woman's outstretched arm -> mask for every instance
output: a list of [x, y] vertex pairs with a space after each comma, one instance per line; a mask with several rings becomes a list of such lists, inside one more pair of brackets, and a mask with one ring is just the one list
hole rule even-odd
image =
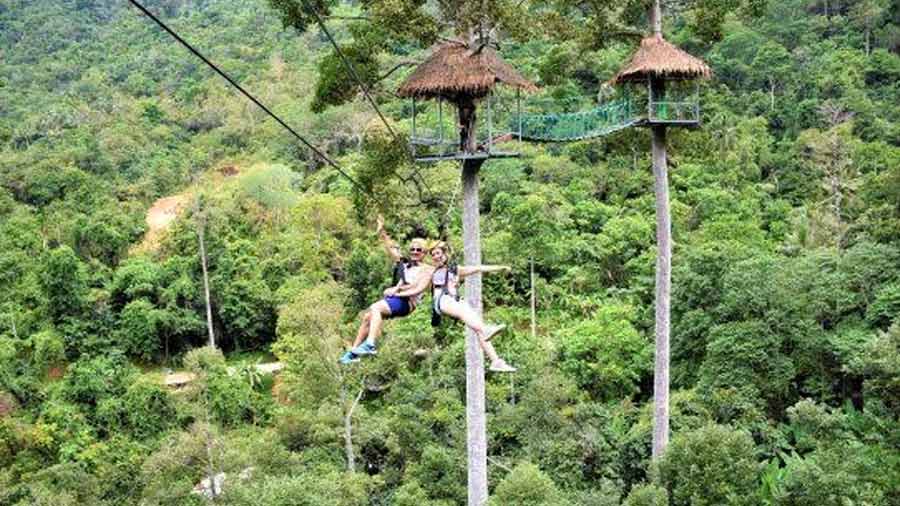
[[477, 273], [486, 273], [495, 272], [510, 271], [512, 267], [505, 265], [477, 265], [473, 266], [458, 266], [458, 275], [460, 279], [462, 279], [469, 275]]

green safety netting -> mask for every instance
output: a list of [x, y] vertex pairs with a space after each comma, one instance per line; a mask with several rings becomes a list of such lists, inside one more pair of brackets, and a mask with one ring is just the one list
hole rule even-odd
[[521, 118], [521, 133], [523, 139], [537, 141], [559, 142], [574, 141], [607, 135], [614, 132], [631, 126], [640, 119], [634, 112], [630, 99], [622, 99], [603, 104], [591, 110], [571, 113], [539, 114], [523, 114]]

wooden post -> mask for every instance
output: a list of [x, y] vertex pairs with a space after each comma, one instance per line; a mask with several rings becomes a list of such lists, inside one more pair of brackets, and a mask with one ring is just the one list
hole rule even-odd
[[[666, 125], [654, 125], [652, 129], [652, 160], [655, 183], [657, 229], [657, 250], [655, 300], [655, 359], [654, 382], [654, 406], [652, 456], [654, 460], [658, 459], [664, 452], [668, 443], [669, 431], [669, 357], [671, 266], [671, 233], [669, 191], [667, 174]], [[658, 79], [652, 79], [652, 90], [661, 96], [664, 91], [664, 82]]]

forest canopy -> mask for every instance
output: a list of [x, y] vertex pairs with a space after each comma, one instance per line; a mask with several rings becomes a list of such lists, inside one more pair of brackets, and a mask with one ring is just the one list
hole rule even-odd
[[[446, 240], [462, 259], [459, 163], [417, 164], [407, 149], [412, 104], [395, 96], [398, 86], [436, 44], [480, 34], [539, 91], [523, 98], [526, 108], [572, 112], [624, 97], [608, 84], [647, 33], [647, 2], [343, 0], [146, 0], [147, 7], [346, 171], [340, 174], [127, 3], [107, 0], [0, 0], [0, 441], [0, 505], [200, 505], [214, 499], [226, 505], [447, 506], [467, 503], [464, 330], [457, 322], [432, 328], [427, 301], [409, 317], [388, 322], [377, 356], [346, 367], [337, 362], [355, 335], [360, 315], [391, 283], [392, 266], [376, 234], [375, 215], [384, 213], [387, 232], [403, 248], [415, 236]], [[495, 347], [520, 370], [512, 376], [486, 376], [490, 505], [599, 506], [900, 505], [900, 5], [884, 0], [673, 0], [662, 3], [665, 39], [710, 64], [714, 77], [699, 84], [700, 127], [668, 130], [673, 235], [671, 442], [663, 458], [652, 462], [655, 215], [649, 132], [635, 127], [575, 143], [516, 143], [517, 158], [489, 160], [480, 171], [483, 263], [510, 265], [511, 273], [484, 277], [485, 318], [509, 325]], [[277, 362], [284, 368], [274, 376], [257, 366]], [[337, 53], [315, 16], [319, 16], [343, 54]], [[386, 117], [382, 123], [363, 90]]]

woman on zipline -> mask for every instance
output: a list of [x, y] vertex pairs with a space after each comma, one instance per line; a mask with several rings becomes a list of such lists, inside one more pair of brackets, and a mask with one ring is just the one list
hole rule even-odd
[[[490, 360], [489, 370], [496, 372], [515, 372], [516, 368], [509, 365], [504, 359], [499, 356], [490, 341], [492, 337], [505, 328], [505, 325], [489, 325], [485, 323], [480, 315], [468, 304], [459, 300], [458, 289], [458, 282], [467, 276], [478, 273], [510, 271], [510, 266], [479, 265], [475, 266], [457, 266], [450, 262], [450, 253], [448, 245], [442, 241], [431, 247], [431, 257], [434, 265], [434, 269], [431, 275], [431, 281], [433, 293], [433, 310], [435, 318], [439, 321], [441, 315], [447, 315], [461, 321], [473, 330], [478, 337], [483, 350]], [[398, 296], [412, 294], [414, 290], [397, 292]]]
[[358, 361], [361, 355], [373, 355], [377, 353], [376, 341], [380, 335], [385, 318], [398, 318], [408, 316], [422, 300], [421, 291], [414, 295], [398, 296], [395, 292], [415, 287], [420, 280], [424, 280], [426, 288], [433, 268], [421, 262], [427, 250], [426, 240], [416, 237], [409, 242], [409, 258], [403, 257], [398, 247], [384, 229], [383, 217], [378, 215], [376, 230], [389, 256], [395, 264], [394, 278], [394, 286], [384, 291], [384, 298], [372, 304], [363, 316], [353, 347], [340, 358], [340, 364], [348, 364]]

